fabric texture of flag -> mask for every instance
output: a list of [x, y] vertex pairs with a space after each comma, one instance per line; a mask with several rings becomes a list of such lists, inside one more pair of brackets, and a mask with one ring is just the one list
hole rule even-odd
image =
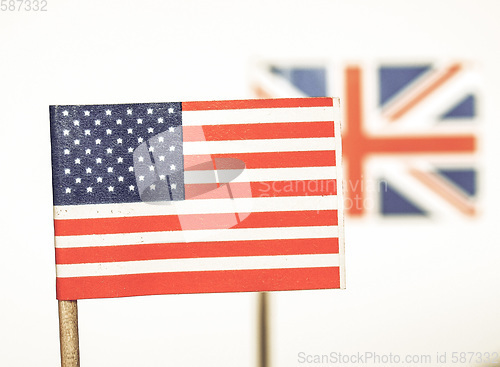
[[62, 105], [50, 107], [52, 153], [57, 299], [66, 300], [164, 294], [344, 288], [344, 278], [339, 101], [331, 98], [296, 98], [287, 99], [100, 105]]

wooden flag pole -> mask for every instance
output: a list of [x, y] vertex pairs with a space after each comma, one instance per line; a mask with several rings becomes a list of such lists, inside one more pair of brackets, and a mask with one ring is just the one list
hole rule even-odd
[[270, 337], [269, 328], [269, 315], [268, 307], [269, 309], [268, 300], [269, 296], [267, 292], [260, 292], [258, 302], [258, 359], [259, 367], [270, 367], [269, 358], [270, 353], [269, 348], [269, 335]]
[[58, 301], [59, 317], [60, 342], [61, 360], [61, 367], [80, 367], [79, 350], [78, 321], [77, 302], [76, 300], [74, 301]]

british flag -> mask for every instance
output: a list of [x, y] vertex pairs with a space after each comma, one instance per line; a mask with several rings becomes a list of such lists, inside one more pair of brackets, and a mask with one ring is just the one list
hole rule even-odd
[[462, 62], [360, 65], [331, 65], [327, 63], [307, 64], [286, 64], [282, 62], [262, 62], [253, 66], [252, 90], [258, 97], [309, 96], [340, 95], [344, 112], [343, 125], [346, 208], [350, 216], [380, 215], [386, 217], [403, 216], [476, 216], [477, 208], [478, 97], [478, 74], [471, 64]]

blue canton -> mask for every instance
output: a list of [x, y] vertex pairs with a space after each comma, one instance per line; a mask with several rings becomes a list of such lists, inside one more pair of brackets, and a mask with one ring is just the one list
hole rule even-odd
[[64, 205], [122, 203], [180, 200], [184, 200], [184, 187], [181, 103], [146, 103], [140, 104], [50, 106], [52, 149], [53, 183], [54, 205]]

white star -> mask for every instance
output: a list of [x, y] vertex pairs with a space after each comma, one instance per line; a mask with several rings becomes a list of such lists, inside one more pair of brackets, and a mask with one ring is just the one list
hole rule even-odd
[[98, 183], [102, 183], [103, 182], [103, 178], [101, 177], [97, 177], [97, 181]]
[[173, 165], [170, 165], [170, 170], [175, 170], [176, 169], [175, 165], [171, 164]]
[[89, 167], [87, 168], [86, 169], [86, 173], [91, 173], [92, 171], [93, 170]]
[[107, 109], [109, 110], [106, 110], [106, 115], [111, 115], [111, 110]]
[[122, 144], [122, 139], [120, 138], [117, 139], [117, 144]]
[[86, 154], [89, 154], [90, 156], [91, 152], [91, 149], [87, 149], [85, 150]]
[[107, 135], [111, 135], [112, 134], [112, 130], [111, 129], [107, 129], [106, 131]]
[[112, 148], [108, 148], [106, 149], [108, 154], [112, 154], [112, 150], [113, 152]]
[[124, 181], [124, 177], [123, 176], [119, 176], [118, 179], [119, 182], [123, 182]]
[[92, 193], [92, 187], [87, 187], [87, 191], [88, 193]]
[[127, 115], [132, 115], [132, 109], [128, 108], [130, 109], [127, 109]]
[[134, 191], [134, 186], [132, 185], [129, 186], [129, 191]]
[[131, 147], [129, 147], [128, 150], [129, 153], [133, 153], [134, 149]]
[[143, 120], [144, 119], [137, 119], [137, 124], [142, 124]]
[[164, 121], [164, 119], [160, 117], [159, 119], [158, 117], [158, 123], [163, 123]]
[[117, 163], [123, 163], [123, 158], [122, 157], [118, 157], [117, 159]]
[[66, 188], [65, 191], [65, 193], [71, 193], [71, 188]]
[[78, 158], [75, 159], [75, 164], [80, 164], [80, 159]]
[[148, 149], [149, 152], [154, 152], [154, 147], [152, 146], [151, 145]]
[[164, 141], [164, 137], [162, 136], [161, 135], [158, 139], [159, 142], [163, 142]]
[[68, 111], [66, 110], [63, 111], [63, 116], [68, 116]]
[[64, 153], [65, 155], [69, 155], [70, 154], [70, 150], [68, 149], [64, 149]]
[[171, 184], [171, 188], [175, 190], [176, 188], [176, 184]]
[[101, 139], [96, 139], [95, 141], [96, 145], [99, 145], [101, 143]]
[[155, 185], [153, 184], [151, 185], [150, 186], [150, 190], [154, 191], [155, 189]]
[[112, 173], [113, 171], [113, 167], [108, 167], [107, 170], [108, 173]]
[[69, 130], [65, 129], [64, 131], [63, 129], [63, 136], [69, 136]]
[[169, 149], [169, 151], [175, 151], [175, 146], [170, 146]]
[[164, 175], [159, 175], [160, 180], [165, 180], [166, 178], [166, 176]]
[[80, 142], [77, 138], [75, 141], [74, 139], [74, 144], [77, 145], [81, 144], [80, 143]]
[[101, 122], [100, 120], [95, 120], [95, 125], [98, 126], [102, 123]]
[[174, 113], [174, 109], [173, 108], [169, 108], [168, 111], [169, 114]]
[[79, 126], [79, 121], [78, 120], [74, 120], [73, 122], [75, 126]]
[[90, 130], [86, 129], [88, 130], [85, 130], [85, 135], [87, 136], [91, 134]]
[[122, 124], [122, 120], [121, 119], [117, 119], [116, 122], [119, 126], [120, 125]]
[[109, 192], [113, 192], [114, 191], [114, 187], [113, 186], [109, 186], [108, 189]]
[[171, 126], [170, 128], [169, 126], [169, 132], [174, 132], [175, 130], [175, 128]]
[[144, 181], [144, 177], [146, 176], [139, 176], [139, 181]]
[[148, 133], [153, 133], [154, 132], [154, 128], [150, 127], [149, 129], [148, 127]]
[[96, 158], [96, 162], [97, 164], [101, 164], [102, 163], [102, 159], [100, 158]]
[[152, 165], [150, 165], [149, 168], [150, 171], [154, 171], [154, 166]]
[[64, 169], [64, 171], [65, 174], [70, 174], [71, 172], [72, 171], [68, 168]]
[[152, 114], [153, 113], [153, 109], [152, 108], [148, 108], [147, 111], [148, 114]]
[[75, 183], [81, 183], [81, 178], [76, 178], [75, 181]]
[[85, 112], [84, 110], [84, 115], [86, 116], [90, 116], [90, 111], [86, 110]]
[[132, 134], [133, 133], [133, 129], [132, 128], [128, 128], [127, 130], [128, 134]]
[[134, 170], [135, 169], [131, 166], [128, 168], [129, 172], [133, 172]]
[[159, 160], [162, 161], [166, 160], [165, 159], [165, 156], [159, 156]]
[[139, 156], [138, 159], [139, 162], [143, 162], [144, 161], [144, 157], [143, 156]]
[[138, 143], [142, 143], [143, 142], [143, 138], [141, 137], [138, 138]]

